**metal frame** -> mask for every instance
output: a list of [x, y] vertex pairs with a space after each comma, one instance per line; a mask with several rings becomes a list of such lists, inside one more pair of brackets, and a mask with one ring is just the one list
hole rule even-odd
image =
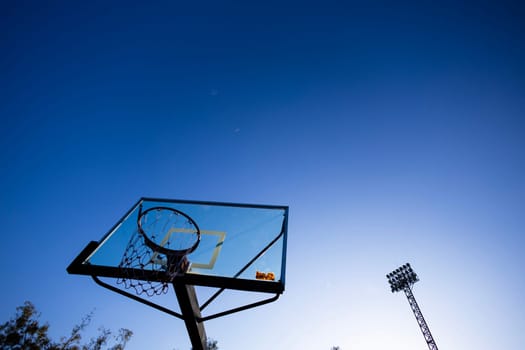
[[[128, 277], [138, 273], [133, 269], [125, 269], [121, 268], [86, 264], [84, 263], [109, 236], [118, 226], [122, 224], [143, 201], [148, 201], [189, 204], [215, 205], [237, 207], [271, 209], [277, 209], [284, 210], [284, 217], [282, 229], [279, 235], [268, 246], [262, 249], [265, 251], [279, 239], [282, 237], [283, 241], [283, 248], [281, 262], [281, 277], [280, 281], [267, 281], [243, 279], [237, 278], [240, 273], [233, 277], [224, 277], [207, 275], [185, 274], [180, 275], [170, 278], [160, 271], [140, 271], [144, 278], [159, 281], [171, 282], [191, 285], [238, 290], [271, 293], [283, 293], [285, 285], [286, 259], [287, 239], [288, 211], [288, 206], [241, 204], [219, 202], [179, 200], [151, 198], [143, 197], [104, 235], [100, 241], [91, 241], [73, 262], [68, 266], [67, 271], [71, 274], [116, 278], [122, 277], [124, 271]], [[263, 254], [261, 253], [248, 264], [250, 264]]]
[[[184, 320], [184, 316], [181, 314], [145, 299], [109, 284], [101, 280], [96, 276], [91, 276], [94, 281], [99, 285], [107, 289], [124, 296], [168, 314], [177, 318]], [[197, 322], [202, 322], [228, 315], [253, 308], [267, 304], [278, 300], [281, 294], [275, 294], [273, 297], [227, 310], [203, 317], [201, 316], [196, 318]], [[199, 306], [199, 310], [202, 312], [209, 303]]]

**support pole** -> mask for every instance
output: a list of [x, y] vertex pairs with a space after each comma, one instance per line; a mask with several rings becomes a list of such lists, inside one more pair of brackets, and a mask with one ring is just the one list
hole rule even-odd
[[414, 296], [411, 290], [410, 286], [407, 286], [403, 289], [406, 295], [409, 303], [417, 321], [423, 334], [428, 346], [430, 350], [438, 350], [437, 346], [433, 338], [429, 328], [423, 316]]
[[181, 311], [190, 339], [192, 346], [192, 350], [206, 350], [206, 343], [207, 339], [203, 323], [198, 321], [201, 319], [201, 315], [194, 286], [174, 283], [174, 287]]

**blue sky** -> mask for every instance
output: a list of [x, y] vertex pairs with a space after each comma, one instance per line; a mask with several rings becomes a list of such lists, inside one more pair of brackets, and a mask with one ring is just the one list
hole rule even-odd
[[[137, 2], [15, 2], [1, 4], [0, 127], [0, 201], [4, 240], [0, 248], [3, 282], [0, 317], [7, 320], [26, 299], [34, 302], [55, 335], [65, 335], [82, 316], [96, 308], [94, 326], [129, 327], [135, 334], [128, 348], [189, 349], [184, 323], [101, 288], [87, 277], [67, 275], [65, 268], [89, 240], [99, 239], [141, 196], [249, 203], [290, 205], [287, 288], [279, 302], [206, 323], [207, 332], [224, 349], [328, 349], [335, 344], [346, 350], [421, 349], [426, 346], [403, 294], [391, 295], [384, 275], [408, 260], [421, 278], [414, 291], [440, 349], [518, 349], [522, 343], [519, 335], [525, 325], [523, 212], [525, 208], [525, 80], [524, 7], [517, 2], [276, 2], [157, 2], [147, 5]], [[224, 307], [254, 296], [230, 293], [221, 302]]]

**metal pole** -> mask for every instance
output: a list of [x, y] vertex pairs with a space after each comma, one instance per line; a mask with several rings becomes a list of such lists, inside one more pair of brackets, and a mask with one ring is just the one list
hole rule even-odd
[[174, 283], [174, 287], [184, 321], [189, 335], [193, 350], [206, 350], [206, 335], [203, 322], [200, 323], [201, 315], [196, 295], [194, 286]]
[[409, 285], [404, 288], [404, 291], [413, 312], [422, 332], [425, 339], [430, 350], [438, 350], [437, 346], [433, 338], [429, 328], [423, 316], [414, 296]]

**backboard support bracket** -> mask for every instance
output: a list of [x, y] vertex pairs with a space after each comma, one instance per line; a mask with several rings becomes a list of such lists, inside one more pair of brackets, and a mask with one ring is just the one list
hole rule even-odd
[[91, 276], [94, 281], [99, 285], [107, 289], [134, 300], [151, 307], [168, 314], [175, 317], [183, 320], [184, 316], [160, 305], [153, 303], [134, 294], [129, 293], [125, 291], [102, 281], [96, 276]]
[[202, 322], [228, 315], [238, 312], [246, 310], [260, 306], [276, 301], [280, 296], [280, 294], [276, 294], [276, 295], [270, 298], [266, 299], [250, 304], [228, 310], [218, 313], [204, 317], [198, 320]]
[[99, 285], [107, 289], [141, 303], [175, 317], [184, 321], [194, 350], [204, 350], [206, 345], [206, 336], [204, 328], [204, 322], [210, 320], [235, 313], [243, 311], [277, 301], [280, 296], [279, 292], [270, 298], [221, 312], [203, 317], [201, 315], [202, 308], [198, 306], [198, 303], [194, 286], [190, 285], [185, 285], [173, 284], [175, 291], [181, 309], [182, 315], [174, 311], [125, 291], [102, 281], [96, 276], [91, 276], [94, 281]]
[[[184, 321], [184, 316], [174, 311], [152, 302], [125, 291], [121, 289], [109, 284], [102, 281], [96, 276], [91, 276], [94, 281], [99, 285], [107, 289], [158, 310], [180, 319]], [[267, 304], [277, 301], [281, 294], [276, 293], [273, 297], [249, 304], [227, 310], [214, 314], [202, 317], [199, 311], [198, 315], [200, 315], [195, 319], [199, 322], [204, 322], [213, 319], [228, 315], [246, 310]], [[204, 307], [199, 307], [199, 310], [202, 311]]]

